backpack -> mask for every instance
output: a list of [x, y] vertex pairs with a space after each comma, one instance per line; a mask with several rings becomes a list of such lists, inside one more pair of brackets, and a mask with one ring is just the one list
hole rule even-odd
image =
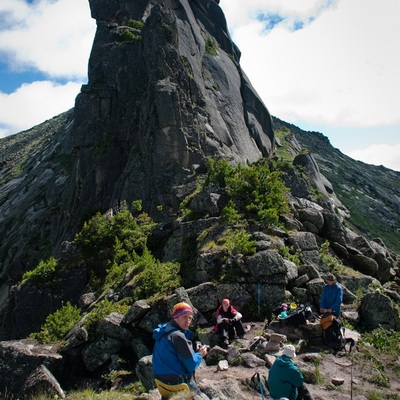
[[304, 306], [301, 306], [295, 310], [290, 312], [287, 317], [283, 319], [286, 325], [294, 326], [296, 327], [303, 324], [306, 324], [306, 319], [305, 310]]
[[320, 323], [323, 330], [323, 337], [325, 345], [326, 345], [336, 352], [341, 351], [346, 351], [346, 344], [350, 343], [349, 353], [350, 353], [354, 344], [354, 340], [350, 338], [345, 338], [345, 329], [341, 321], [333, 316], [332, 314], [321, 316]]

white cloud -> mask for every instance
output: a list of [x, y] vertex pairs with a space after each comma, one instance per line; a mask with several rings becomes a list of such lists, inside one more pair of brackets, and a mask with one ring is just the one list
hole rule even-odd
[[22, 85], [18, 90], [11, 94], [5, 94], [0, 92], [0, 138], [29, 128], [61, 113], [73, 107], [76, 95], [79, 93], [81, 84], [74, 82], [70, 82], [64, 85], [60, 85], [54, 82], [46, 81], [40, 81]]
[[369, 164], [378, 165], [384, 165], [387, 167], [400, 172], [400, 143], [395, 145], [377, 144], [369, 146], [363, 149], [358, 149], [348, 153], [351, 158], [362, 161]]
[[[310, 18], [314, 12], [318, 17], [303, 29], [291, 33], [284, 24], [277, 25], [269, 34], [263, 34], [264, 25], [260, 22], [249, 19], [249, 14], [242, 8], [240, 17], [239, 0], [221, 1], [222, 8], [234, 17], [233, 38], [242, 52], [242, 66], [273, 115], [293, 123], [301, 120], [316, 124], [329, 124], [335, 126], [345, 126], [364, 127], [400, 124], [397, 99], [400, 88], [400, 59], [398, 49], [398, 37], [400, 37], [400, 6], [398, 0], [366, 0], [361, 4], [356, 0], [339, 1], [331, 7], [323, 8], [322, 2], [310, 2], [302, 18]], [[264, 9], [277, 10], [276, 1], [268, 2], [249, 0], [253, 10], [262, 5]], [[292, 12], [300, 16], [299, 10], [288, 10], [284, 12]], [[287, 4], [294, 2], [280, 2]]]
[[2, 0], [0, 8], [0, 19], [3, 27], [0, 31], [0, 52], [3, 58], [7, 60], [11, 68], [17, 71], [26, 68], [34, 68], [52, 77], [64, 77], [79, 79], [86, 77], [88, 57], [94, 37], [95, 27], [95, 21], [91, 19], [88, 0], [39, 0], [30, 5], [20, 0]]
[[[29, 4], [23, 0], [0, 0], [0, 55], [11, 71], [19, 72], [36, 70], [48, 76], [51, 80], [32, 82], [27, 82], [10, 94], [2, 93], [0, 85], [0, 138], [27, 129], [67, 110], [74, 106], [75, 97], [79, 93], [81, 84], [87, 81], [87, 66], [96, 26], [95, 21], [91, 18], [88, 0], [38, 0]], [[55, 79], [61, 80], [62, 84], [58, 83]]]

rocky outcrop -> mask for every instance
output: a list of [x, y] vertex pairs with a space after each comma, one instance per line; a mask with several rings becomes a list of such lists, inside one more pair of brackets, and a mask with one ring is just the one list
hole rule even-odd
[[0, 243], [0, 311], [6, 308], [11, 283], [17, 281], [25, 270], [33, 267], [52, 252], [60, 256], [62, 242], [71, 239], [83, 222], [97, 211], [103, 212], [126, 201], [141, 199], [145, 208], [151, 215], [166, 218], [176, 213], [180, 202], [176, 188], [184, 186], [194, 179], [193, 173], [204, 168], [206, 157], [221, 157], [236, 163], [253, 162], [272, 153], [274, 141], [270, 114], [240, 67], [240, 52], [230, 38], [222, 9], [212, 0], [135, 1], [124, 4], [116, 1], [90, 0], [92, 17], [97, 20], [97, 30], [89, 62], [88, 84], [83, 86], [76, 100], [74, 109], [25, 133], [1, 141], [0, 236], [7, 239]]
[[[172, 188], [188, 180], [193, 171], [204, 165], [206, 157], [222, 157], [235, 162], [252, 162], [271, 154], [274, 141], [270, 115], [241, 69], [239, 63], [240, 53], [229, 37], [223, 12], [213, 0], [147, 1], [136, 2], [123, 9], [106, 1], [92, 0], [90, 4], [92, 13], [97, 22], [97, 30], [89, 63], [89, 82], [82, 90], [76, 101], [72, 142], [77, 158], [73, 172], [73, 181], [80, 183], [79, 191], [74, 192], [73, 204], [89, 204], [95, 210], [103, 210], [123, 199], [141, 198], [148, 209], [155, 213], [157, 205], [163, 205], [164, 212], [175, 212], [177, 203]], [[136, 29], [128, 27], [132, 20], [137, 20]], [[131, 33], [131, 40], [124, 40], [124, 32]]]
[[31, 341], [21, 341], [19, 342], [0, 342], [0, 393], [3, 395], [12, 395], [17, 398], [28, 399], [34, 394], [48, 392], [53, 393], [61, 398], [65, 398], [65, 394], [56, 378], [53, 374], [60, 374], [63, 368], [63, 359], [61, 355], [57, 353], [57, 349], [51, 346], [44, 346], [38, 345]]
[[383, 241], [390, 250], [399, 253], [400, 249], [399, 240], [400, 210], [400, 172], [389, 169], [382, 166], [376, 166], [357, 161], [347, 156], [332, 146], [328, 138], [320, 132], [307, 132], [293, 125], [274, 117], [274, 126], [276, 130], [284, 129], [290, 131], [295, 137], [303, 151], [307, 150], [316, 161], [321, 174], [328, 179], [337, 197], [344, 207], [336, 211], [346, 217], [351, 225], [368, 238], [375, 241]]

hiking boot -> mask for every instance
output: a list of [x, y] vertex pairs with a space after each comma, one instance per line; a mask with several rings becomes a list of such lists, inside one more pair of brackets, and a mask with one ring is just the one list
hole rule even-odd
[[224, 339], [223, 344], [223, 345], [228, 346], [229, 344], [229, 340], [228, 339]]

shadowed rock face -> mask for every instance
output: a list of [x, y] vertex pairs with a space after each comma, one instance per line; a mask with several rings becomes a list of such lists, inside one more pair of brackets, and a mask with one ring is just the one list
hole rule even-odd
[[[236, 163], [256, 160], [271, 153], [274, 141], [270, 115], [239, 66], [239, 52], [229, 36], [224, 15], [221, 9], [213, 0], [149, 1], [112, 2], [99, 0], [91, 0], [90, 4], [92, 15], [97, 21], [97, 31], [89, 63], [89, 83], [84, 87], [76, 102], [72, 144], [77, 156], [73, 180], [79, 183], [79, 190], [73, 195], [77, 209], [88, 203], [96, 210], [102, 210], [124, 199], [141, 198], [153, 212], [160, 203], [168, 213], [177, 209], [172, 192], [174, 185], [184, 183], [195, 169], [204, 165], [206, 157], [221, 156]], [[144, 22], [143, 27], [130, 28], [129, 20]]]
[[209, 0], [132, 1], [90, 0], [92, 17], [97, 20], [97, 30], [88, 67], [89, 80], [77, 97], [74, 109], [28, 131], [2, 141], [0, 167], [0, 234], [3, 239], [0, 244], [0, 312], [6, 303], [10, 282], [19, 278], [24, 270], [50, 254], [46, 249], [58, 249], [64, 240], [71, 239], [82, 223], [98, 211], [103, 212], [125, 200], [130, 204], [132, 200], [143, 199], [144, 208], [155, 217], [160, 204], [165, 215], [174, 214], [180, 206], [173, 187], [183, 185], [192, 179], [194, 170], [201, 170], [208, 156], [224, 157], [233, 163], [253, 161], [271, 154], [274, 142], [270, 115], [239, 66], [240, 52], [230, 39], [224, 15], [217, 3]]

